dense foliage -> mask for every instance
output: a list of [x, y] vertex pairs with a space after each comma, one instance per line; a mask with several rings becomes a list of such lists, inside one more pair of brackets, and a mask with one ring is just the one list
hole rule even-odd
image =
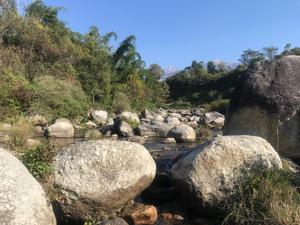
[[199, 62], [193, 61], [191, 65], [178, 73], [174, 76], [167, 79], [166, 81], [169, 87], [171, 101], [177, 102], [171, 106], [185, 107], [196, 105], [204, 106], [208, 110], [216, 110], [225, 113], [229, 104], [232, 95], [236, 86], [241, 80], [240, 79], [253, 64], [263, 60], [271, 61], [277, 58], [288, 55], [300, 55], [300, 48], [291, 48], [291, 44], [287, 44], [282, 53], [278, 54], [278, 48], [271, 46], [262, 48], [261, 52], [249, 49], [243, 51], [240, 59], [240, 63], [232, 68], [224, 63], [210, 61], [206, 64]]
[[167, 79], [167, 83], [169, 86], [170, 93], [170, 97], [173, 101], [177, 101], [177, 102], [185, 107], [187, 104], [196, 105], [202, 105], [209, 110], [217, 110], [223, 112], [225, 111], [235, 87], [239, 79], [240, 75], [243, 71], [237, 70], [231, 71], [223, 65], [219, 67], [212, 62], [209, 62], [206, 67], [202, 62], [198, 63], [194, 61], [191, 66], [188, 67], [174, 76]]
[[[36, 1], [27, 8], [24, 16], [18, 15], [15, 9], [15, 3], [11, 0], [4, 0], [0, 4], [0, 118], [11, 117], [21, 114], [40, 113], [52, 119], [59, 117], [74, 118], [79, 115], [84, 115], [90, 107], [101, 107], [111, 111], [115, 111], [126, 108], [137, 110], [158, 106], [163, 103], [168, 93], [166, 85], [158, 80], [157, 74], [153, 74], [150, 69], [146, 68], [135, 46], [135, 37], [131, 36], [125, 39], [115, 51], [110, 45], [111, 38], [117, 38], [116, 34], [112, 33], [101, 35], [97, 28], [92, 26], [86, 34], [80, 34], [72, 31], [57, 17], [61, 8], [47, 6], [41, 1]], [[118, 106], [120, 101], [123, 106]]]

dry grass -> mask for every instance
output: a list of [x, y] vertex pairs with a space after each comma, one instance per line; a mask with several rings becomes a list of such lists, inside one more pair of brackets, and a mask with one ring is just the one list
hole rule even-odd
[[288, 170], [282, 170], [280, 171], [262, 171], [254, 173], [247, 182], [241, 184], [235, 196], [234, 195], [227, 204], [227, 210], [228, 214], [223, 223], [225, 225], [300, 225], [300, 195], [297, 189], [300, 183], [300, 179], [299, 174], [296, 174]]
[[30, 121], [27, 119], [23, 117], [17, 117], [13, 123], [13, 127], [11, 129], [11, 133], [10, 144], [12, 148], [18, 152], [18, 151], [22, 151], [26, 146], [27, 142], [27, 140], [31, 138], [34, 132], [34, 128]]

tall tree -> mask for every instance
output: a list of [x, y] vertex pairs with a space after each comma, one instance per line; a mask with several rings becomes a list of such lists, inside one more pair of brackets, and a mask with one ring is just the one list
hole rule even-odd
[[207, 61], [207, 69], [208, 73], [214, 74], [218, 72], [217, 69], [216, 65], [215, 64], [213, 61], [209, 61], [208, 63]]
[[269, 59], [267, 60], [271, 61], [275, 58], [276, 54], [277, 56], [278, 48], [273, 46], [268, 46], [270, 47], [264, 47], [262, 50], [266, 59]]
[[248, 49], [244, 51], [243, 52], [240, 59], [239, 60], [241, 63], [247, 67], [254, 62], [256, 62], [264, 59], [264, 55], [261, 52], [252, 50], [250, 49]]
[[151, 64], [149, 68], [149, 71], [152, 76], [157, 80], [161, 80], [163, 75], [164, 75], [164, 71], [161, 67], [160, 65], [156, 64]]

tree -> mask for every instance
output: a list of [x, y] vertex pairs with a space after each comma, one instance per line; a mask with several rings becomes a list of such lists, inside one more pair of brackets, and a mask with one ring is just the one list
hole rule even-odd
[[252, 50], [250, 49], [248, 49], [244, 51], [243, 52], [240, 59], [239, 60], [243, 65], [247, 67], [251, 64], [253, 63], [264, 59], [264, 55], [261, 52]]
[[160, 65], [156, 64], [152, 64], [151, 66], [150, 64], [149, 70], [150, 74], [157, 80], [161, 80], [163, 75], [164, 75], [164, 71], [161, 67]]
[[292, 47], [292, 45], [293, 44], [289, 43], [285, 45], [284, 50], [285, 51], [291, 51]]
[[208, 73], [214, 74], [218, 72], [217, 69], [216, 65], [215, 64], [213, 61], [209, 61], [208, 63], [207, 61], [207, 69]]
[[273, 46], [268, 46], [270, 47], [264, 47], [262, 50], [266, 59], [269, 59], [267, 60], [272, 61], [275, 57], [277, 54], [278, 48], [277, 48]]
[[7, 12], [17, 12], [16, 2], [13, 0], [0, 0], [0, 16], [6, 13]]

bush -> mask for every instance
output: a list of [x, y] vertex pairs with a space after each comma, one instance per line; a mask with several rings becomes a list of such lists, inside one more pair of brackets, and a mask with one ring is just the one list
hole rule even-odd
[[297, 186], [299, 185], [299, 177], [292, 173], [284, 170], [278, 171], [262, 171], [254, 173], [247, 182], [241, 184], [236, 194], [232, 196], [227, 206], [228, 215], [223, 222], [224, 225], [296, 225], [300, 224], [300, 195], [297, 190]]
[[21, 114], [21, 112], [26, 110], [26, 109], [30, 103], [33, 93], [32, 87], [26, 80], [23, 76], [19, 75], [14, 75], [9, 72], [0, 74], [0, 118], [4, 118], [8, 117], [12, 118], [17, 116]]
[[114, 97], [113, 104], [113, 111], [118, 114], [123, 112], [124, 111], [130, 111], [130, 104], [128, 96], [124, 93], [120, 92], [117, 92]]
[[47, 116], [49, 120], [57, 118], [63, 117], [72, 119], [81, 114], [86, 113], [89, 107], [88, 100], [79, 83], [75, 81], [67, 81], [54, 78], [55, 77], [46, 76], [35, 81], [35, 96], [31, 105], [30, 111], [43, 115]]
[[46, 177], [51, 171], [52, 170], [51, 166], [53, 159], [57, 152], [54, 146], [54, 145], [47, 141], [44, 141], [43, 143], [32, 149], [27, 150], [22, 156], [21, 154], [21, 160], [25, 166], [26, 166], [29, 171], [35, 178], [42, 179]]
[[34, 129], [32, 125], [28, 120], [23, 117], [17, 117], [13, 123], [13, 126], [11, 130], [12, 134], [10, 141], [10, 145], [17, 150], [21, 150], [25, 148], [27, 143], [28, 139], [33, 135]]

